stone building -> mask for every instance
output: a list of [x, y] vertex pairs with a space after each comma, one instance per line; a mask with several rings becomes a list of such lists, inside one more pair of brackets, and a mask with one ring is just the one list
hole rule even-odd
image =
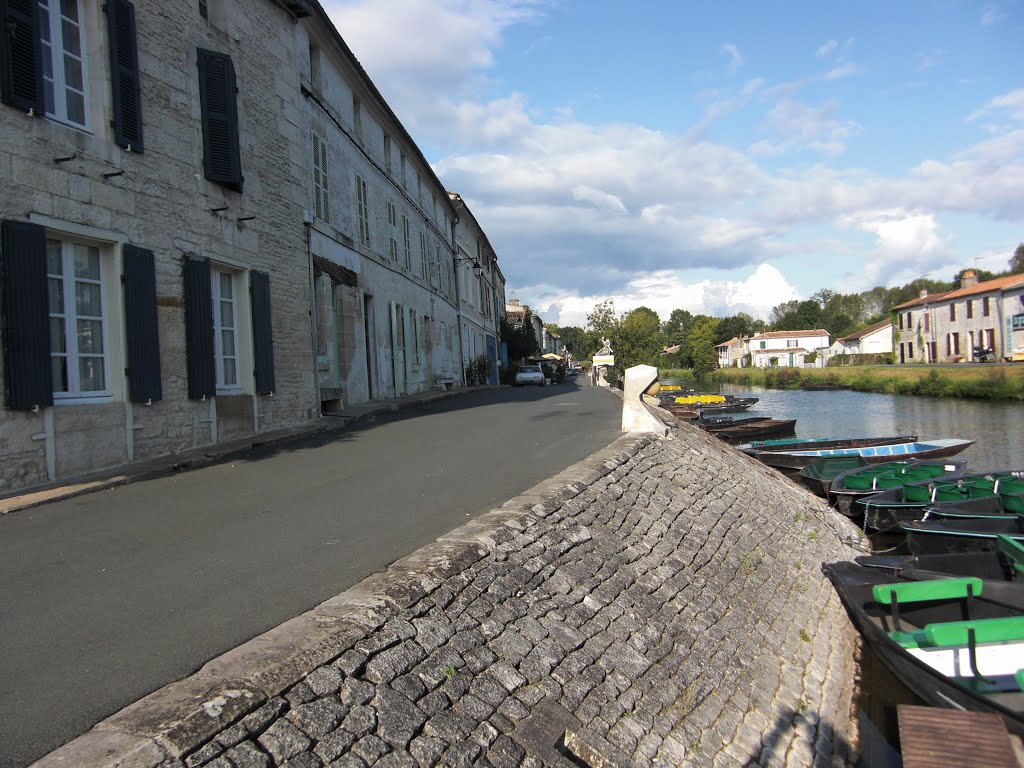
[[6, 489], [32, 485], [308, 420], [316, 414], [309, 313], [309, 270], [302, 213], [307, 196], [305, 100], [294, 83], [296, 70], [295, 20], [303, 4], [252, 0], [223, 4], [71, 0], [47, 4], [5, 2], [5, 33], [0, 38], [0, 175], [4, 408], [0, 420], [0, 484]]
[[891, 310], [895, 316], [896, 360], [900, 364], [957, 362], [974, 360], [974, 347], [991, 348], [997, 360], [1010, 357], [1017, 348], [1024, 346], [1024, 275], [1017, 274], [979, 282], [974, 270], [964, 270], [959, 289], [931, 294], [924, 293], [918, 298], [898, 305]]
[[[0, 35], [0, 270], [4, 402], [0, 423], [0, 493], [309, 421], [350, 404], [464, 383], [455, 264], [455, 205], [412, 139], [372, 83], [320, 5], [310, 0], [249, 0], [163, 4], [84, 0], [44, 4], [23, 0], [3, 4], [5, 34]], [[492, 308], [504, 304], [504, 283], [493, 252], [487, 245], [485, 298]]]
[[498, 371], [501, 311], [505, 304], [504, 279], [498, 267], [497, 257], [484, 231], [461, 196], [453, 192], [448, 192], [457, 213], [455, 232], [457, 253], [455, 259], [462, 342], [462, 359], [465, 365], [481, 356], [487, 357], [491, 364], [487, 383], [498, 384]]
[[297, 49], [305, 52], [294, 88], [301, 97], [312, 166], [312, 201], [307, 218], [314, 275], [318, 394], [326, 409], [343, 409], [346, 403], [395, 397], [463, 383], [453, 245], [456, 214], [453, 202], [414, 142], [371, 81], [323, 9], [317, 4], [296, 29]]

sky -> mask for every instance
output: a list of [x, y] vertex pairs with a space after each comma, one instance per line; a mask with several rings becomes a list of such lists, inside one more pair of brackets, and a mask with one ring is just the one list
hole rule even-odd
[[633, 0], [320, 0], [339, 31], [445, 186], [464, 198], [498, 255], [509, 298], [517, 297], [551, 323], [583, 326], [596, 304], [611, 299], [618, 314], [645, 305], [665, 320], [675, 308], [722, 317], [742, 312], [767, 320], [773, 306], [827, 289], [845, 294], [903, 284], [921, 276], [948, 281], [965, 266], [1002, 271], [1024, 236], [1024, 0], [863, 0], [843, 3], [797, 0]]

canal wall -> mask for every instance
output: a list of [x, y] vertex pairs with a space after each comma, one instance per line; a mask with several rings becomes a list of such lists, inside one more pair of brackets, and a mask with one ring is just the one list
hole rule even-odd
[[858, 738], [854, 710], [856, 636], [819, 564], [858, 555], [858, 531], [846, 519], [781, 476], [689, 425], [676, 425], [665, 438], [634, 433], [306, 613], [210, 662], [191, 677], [165, 687], [103, 721], [87, 733], [37, 762], [37, 767], [253, 768], [271, 766], [592, 766], [846, 766], [856, 759]]

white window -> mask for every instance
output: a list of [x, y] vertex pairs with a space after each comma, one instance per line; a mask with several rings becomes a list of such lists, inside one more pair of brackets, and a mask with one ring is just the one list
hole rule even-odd
[[403, 214], [402, 219], [403, 248], [404, 258], [404, 265], [406, 269], [411, 270], [412, 259], [411, 248], [410, 222], [407, 216]]
[[43, 88], [46, 115], [56, 120], [87, 128], [86, 107], [88, 100], [83, 22], [79, 0], [42, 0], [38, 3], [40, 10]]
[[330, 223], [331, 219], [329, 192], [328, 149], [326, 143], [314, 132], [312, 136], [313, 162], [313, 191], [314, 215], [326, 223]]
[[100, 249], [93, 245], [47, 238], [47, 265], [52, 379], [55, 399], [82, 398], [108, 396], [108, 360], [103, 304], [104, 285], [107, 279]]
[[428, 262], [427, 241], [425, 232], [420, 232], [420, 239], [421, 271], [421, 278], [426, 282], [428, 279]]
[[369, 247], [371, 243], [370, 236], [368, 209], [368, 195], [366, 182], [357, 174], [355, 178], [358, 210], [358, 227], [360, 244]]
[[214, 330], [216, 385], [218, 391], [241, 391], [239, 376], [237, 282], [235, 273], [213, 267], [211, 271]]
[[392, 261], [397, 262], [399, 257], [398, 250], [398, 243], [397, 210], [395, 205], [391, 200], [386, 203], [387, 209], [387, 214], [389, 237], [389, 255]]

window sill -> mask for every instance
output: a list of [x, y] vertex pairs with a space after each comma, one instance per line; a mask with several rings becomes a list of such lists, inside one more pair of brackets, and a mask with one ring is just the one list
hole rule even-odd
[[70, 405], [107, 404], [114, 402], [113, 396], [108, 393], [104, 393], [97, 395], [68, 395], [63, 393], [60, 395], [54, 393], [54, 407]]

